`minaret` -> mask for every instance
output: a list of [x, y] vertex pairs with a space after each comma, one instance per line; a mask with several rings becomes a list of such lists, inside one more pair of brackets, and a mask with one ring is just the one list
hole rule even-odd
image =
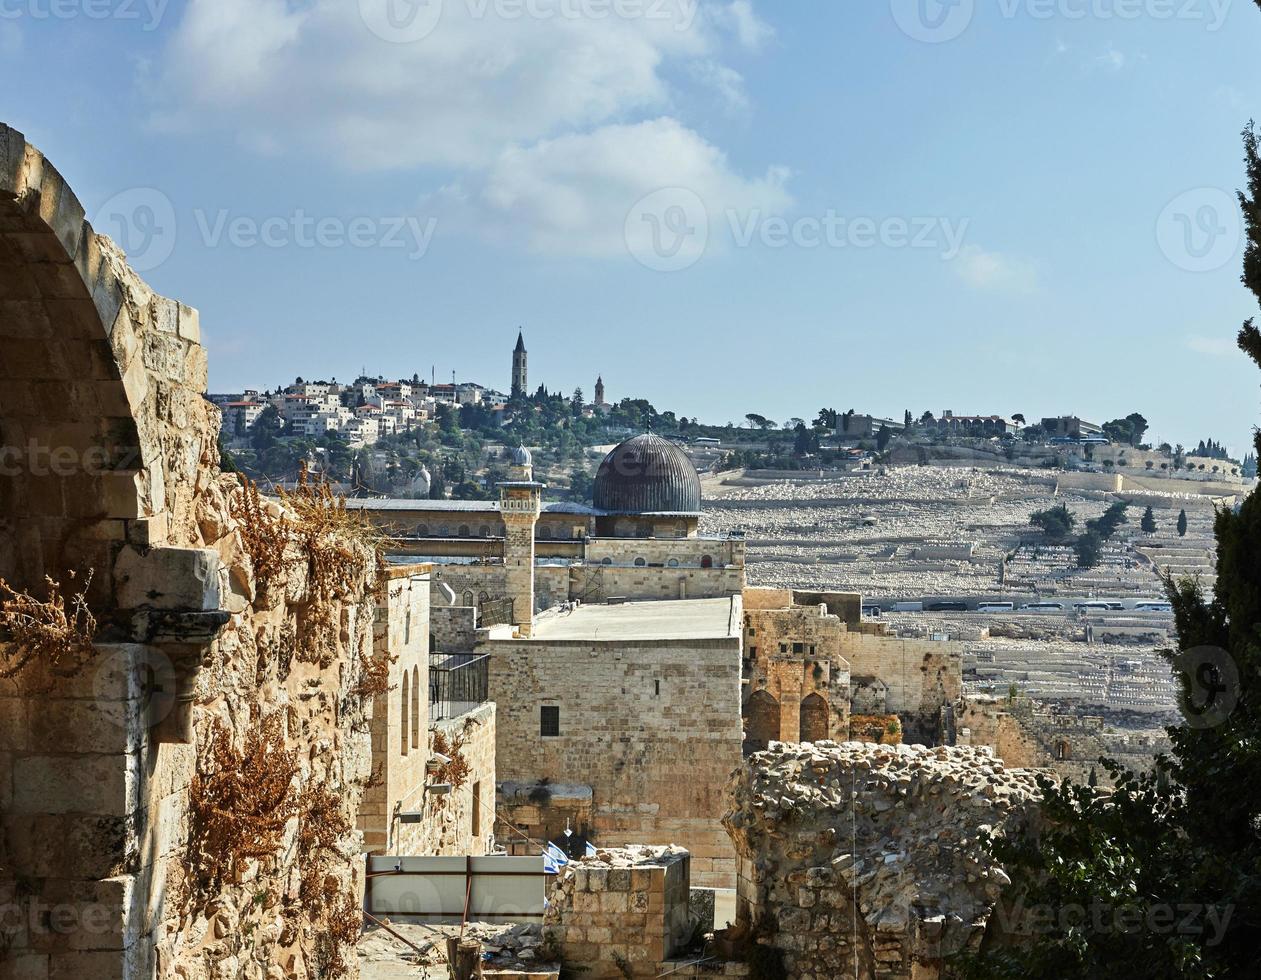
[[523, 333], [519, 330], [518, 340], [513, 353], [512, 370], [511, 396], [515, 398], [527, 396], [527, 352], [524, 344]]
[[595, 385], [594, 405], [598, 408], [605, 406], [605, 387], [602, 380], [602, 376], [598, 376]]
[[532, 458], [528, 450], [523, 447], [513, 451], [511, 463], [511, 480], [499, 484], [501, 517], [505, 525], [503, 560], [506, 574], [507, 593], [512, 602], [512, 623], [521, 637], [531, 637], [534, 608], [535, 540], [535, 526], [540, 516], [543, 485], [533, 480]]

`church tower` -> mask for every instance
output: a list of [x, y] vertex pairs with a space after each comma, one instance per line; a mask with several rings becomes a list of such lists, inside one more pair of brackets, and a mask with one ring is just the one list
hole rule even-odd
[[594, 405], [598, 408], [605, 406], [605, 387], [602, 380], [602, 376], [598, 376], [595, 385]]
[[527, 396], [527, 353], [523, 339], [523, 333], [519, 330], [518, 340], [513, 353], [512, 368], [511, 396], [515, 398]]

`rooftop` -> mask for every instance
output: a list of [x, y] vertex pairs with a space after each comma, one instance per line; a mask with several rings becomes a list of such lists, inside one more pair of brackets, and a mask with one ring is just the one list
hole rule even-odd
[[534, 640], [596, 640], [603, 641], [648, 640], [722, 639], [739, 636], [741, 619], [739, 605], [734, 596], [723, 598], [632, 602], [619, 605], [583, 605], [570, 612], [549, 611], [536, 618], [533, 633]]

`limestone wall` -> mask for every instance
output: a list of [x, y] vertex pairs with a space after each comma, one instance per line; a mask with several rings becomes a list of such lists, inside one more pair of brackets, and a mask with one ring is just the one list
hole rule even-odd
[[740, 854], [738, 917], [740, 931], [781, 951], [788, 977], [837, 977], [857, 975], [874, 980], [935, 980], [942, 975], [942, 957], [979, 943], [1007, 877], [977, 842], [982, 825], [1001, 833], [1034, 816], [1037, 791], [1032, 770], [1009, 770], [987, 750], [824, 743], [802, 747], [782, 746], [752, 756], [730, 782], [725, 823]]
[[601, 849], [595, 857], [570, 863], [559, 875], [551, 892], [544, 930], [559, 951], [564, 967], [592, 980], [627, 980], [663, 976], [670, 968], [665, 962], [684, 946], [690, 936], [691, 920], [689, 908], [690, 856], [680, 848], [645, 848]]
[[[474, 711], [454, 719], [435, 722], [428, 736], [427, 762], [434, 750], [435, 733], [440, 733], [446, 748], [454, 748], [460, 762], [458, 784], [447, 796], [426, 796], [420, 788], [404, 802], [404, 809], [426, 813], [425, 823], [397, 825], [395, 847], [390, 853], [417, 856], [438, 855], [479, 856], [489, 852], [488, 843], [494, 826], [496, 771], [496, 712], [494, 704], [487, 704]], [[431, 782], [451, 781], [453, 769], [440, 766], [428, 777]]]
[[[718, 823], [723, 782], [740, 761], [742, 736], [740, 720], [741, 665], [739, 639], [605, 642], [563, 641], [486, 642], [477, 651], [491, 654], [490, 691], [498, 706], [498, 778], [519, 783], [549, 782], [588, 785], [593, 789], [594, 837], [602, 845], [677, 843], [691, 850], [696, 883], [722, 886], [731, 882], [735, 858]], [[559, 707], [560, 736], [541, 736], [541, 708], [546, 705]]]
[[847, 632], [841, 640], [840, 654], [849, 662], [852, 682], [857, 684], [860, 678], [877, 677], [885, 687], [884, 711], [898, 714], [903, 720], [907, 741], [939, 741], [941, 708], [956, 702], [962, 693], [962, 654], [955, 644], [949, 642], [898, 638], [884, 635]]

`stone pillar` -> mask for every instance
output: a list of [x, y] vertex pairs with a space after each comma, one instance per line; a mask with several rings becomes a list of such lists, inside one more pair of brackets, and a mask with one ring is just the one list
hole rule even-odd
[[505, 525], [503, 562], [506, 570], [507, 592], [513, 604], [512, 623], [523, 637], [531, 636], [534, 607], [535, 527], [541, 511], [541, 492], [544, 485], [531, 481], [523, 481], [500, 484], [501, 515]]

